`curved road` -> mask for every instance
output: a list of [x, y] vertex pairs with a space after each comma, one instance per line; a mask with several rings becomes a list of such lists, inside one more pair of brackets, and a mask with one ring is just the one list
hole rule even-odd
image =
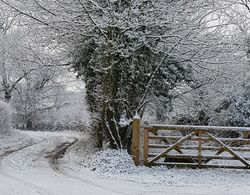
[[[78, 141], [78, 138], [67, 135], [69, 134], [58, 133], [26, 132], [33, 138], [25, 145], [20, 146], [17, 148], [11, 148], [3, 152], [0, 156], [0, 195], [37, 195], [35, 194], [43, 195], [89, 195], [113, 195], [144, 194], [142, 189], [145, 187], [149, 188], [149, 186], [141, 186], [133, 182], [123, 181], [117, 181], [108, 179], [104, 179], [88, 174], [84, 175], [76, 174], [72, 171], [66, 170], [60, 166], [58, 160], [62, 157], [69, 147]], [[149, 193], [150, 189], [145, 190]]]

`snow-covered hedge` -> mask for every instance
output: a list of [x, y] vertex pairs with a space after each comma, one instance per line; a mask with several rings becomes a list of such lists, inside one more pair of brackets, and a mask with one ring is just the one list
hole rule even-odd
[[89, 125], [89, 117], [85, 107], [79, 102], [79, 104], [72, 104], [69, 106], [64, 107], [59, 109], [54, 113], [53, 118], [54, 120], [51, 122], [55, 129], [59, 129], [78, 130], [86, 130]]
[[250, 113], [250, 98], [246, 96], [243, 96], [239, 95], [237, 96], [232, 96], [227, 100], [222, 103], [219, 108], [217, 108], [216, 112], [209, 120], [209, 125], [224, 126], [244, 126], [249, 127], [250, 125], [250, 117], [249, 119]]
[[115, 150], [108, 149], [104, 150], [98, 151], [97, 152], [90, 154], [85, 155], [81, 163], [83, 166], [93, 171], [96, 171], [102, 173], [112, 174], [125, 173], [129, 173], [139, 171], [137, 167], [134, 164], [131, 157], [129, 155], [126, 150]]
[[0, 101], [0, 134], [5, 133], [11, 129], [11, 110], [9, 104], [8, 104], [4, 102]]
[[74, 164], [78, 166], [86, 168], [97, 173], [104, 174], [107, 176], [114, 174], [125, 173], [125, 174], [132, 173], [140, 172], [140, 168], [134, 165], [134, 163], [131, 157], [126, 150], [112, 150], [112, 149], [94, 150], [93, 146], [90, 141], [90, 137], [82, 134], [82, 139], [78, 142], [65, 154], [63, 159], [65, 164]]

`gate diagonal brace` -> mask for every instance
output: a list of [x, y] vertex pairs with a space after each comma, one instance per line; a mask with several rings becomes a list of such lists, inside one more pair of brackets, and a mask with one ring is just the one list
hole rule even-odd
[[194, 132], [192, 132], [179, 140], [177, 142], [170, 146], [164, 151], [158, 155], [156, 156], [147, 163], [151, 164], [155, 161], [159, 159], [164, 156], [164, 155], [172, 150], [177, 146], [184, 142], [190, 138], [197, 133], [193, 131]]
[[[184, 152], [178, 147], [180, 146], [177, 146], [173, 149], [180, 154], [184, 154]], [[162, 141], [166, 143], [172, 145], [170, 144], [174, 144], [173, 143], [169, 141], [165, 138], [166, 139], [162, 139]], [[191, 161], [193, 161], [193, 163], [196, 163], [197, 161], [191, 158], [188, 159]]]
[[[218, 151], [214, 154], [218, 156], [219, 155], [227, 151], [225, 149], [223, 146], [219, 149], [218, 150]], [[207, 159], [205, 160], [201, 163], [206, 164], [212, 160], [213, 159]], [[229, 147], [233, 147], [238, 144], [234, 142], [230, 144], [229, 143]], [[210, 138], [212, 139], [211, 136]]]
[[[155, 135], [159, 135], [158, 134], [157, 130], [158, 132], [157, 128], [150, 128], [149, 132], [150, 130], [150, 134], [151, 133]], [[180, 154], [184, 154], [184, 153], [181, 149], [180, 150], [178, 146], [173, 149]], [[168, 140], [165, 138], [160, 141], [162, 141], [169, 144], [174, 144], [172, 143]], [[191, 158], [189, 159], [195, 163], [197, 162], [197, 161]]]
[[237, 154], [229, 147], [223, 143], [223, 142], [219, 140], [214, 136], [210, 133], [208, 133], [209, 137], [214, 140], [214, 141], [218, 143], [227, 151], [234, 157], [240, 161], [249, 168], [250, 168], [250, 164], [243, 158], [241, 157]]

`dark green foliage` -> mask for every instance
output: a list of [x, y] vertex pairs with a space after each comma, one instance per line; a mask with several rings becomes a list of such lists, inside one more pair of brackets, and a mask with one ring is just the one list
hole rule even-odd
[[[192, 81], [192, 76], [191, 67], [177, 58], [163, 52], [165, 48], [159, 41], [159, 39], [141, 39], [149, 35], [160, 35], [170, 28], [165, 25], [151, 27], [139, 24], [139, 28], [129, 27], [125, 30], [114, 22], [117, 18], [116, 13], [121, 13], [126, 10], [125, 7], [129, 5], [129, 1], [122, 1], [119, 5], [117, 0], [111, 8], [113, 9], [111, 23], [97, 32], [95, 27], [91, 33], [97, 35], [97, 37], [82, 39], [80, 43], [76, 44], [74, 52], [74, 63], [73, 67], [78, 76], [82, 78], [86, 84], [87, 100], [93, 119], [93, 128], [100, 129], [97, 124], [101, 124], [107, 138], [108, 138], [111, 148], [123, 148], [128, 140], [127, 138], [130, 133], [128, 126], [121, 125], [119, 122], [122, 116], [129, 120], [137, 113], [142, 116], [146, 109], [147, 105], [156, 106], [164, 108], [158, 110], [159, 119], [164, 117], [164, 111], [167, 111], [173, 97], [170, 92], [175, 88], [177, 83], [183, 82], [188, 83]], [[151, 4], [150, 1], [144, 1], [140, 7], [143, 9]], [[124, 19], [120, 18], [118, 21]]]

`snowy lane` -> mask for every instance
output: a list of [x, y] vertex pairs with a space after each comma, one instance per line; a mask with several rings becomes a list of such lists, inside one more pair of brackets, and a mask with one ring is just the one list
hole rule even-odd
[[77, 180], [84, 183], [86, 185], [98, 189], [98, 188], [102, 190], [107, 191], [110, 193], [117, 194], [122, 194], [126, 195], [129, 193], [125, 193], [121, 191], [117, 191], [111, 188], [108, 188], [104, 186], [98, 184], [90, 180], [84, 179], [80, 177], [74, 176], [76, 175], [71, 174], [61, 167], [60, 166], [58, 161], [64, 154], [70, 146], [71, 146], [78, 141], [78, 139], [74, 139], [74, 141], [70, 142], [64, 142], [60, 145], [58, 145], [51, 153], [50, 151], [49, 155], [45, 157], [48, 158], [48, 161], [51, 168], [57, 173], [72, 179]]
[[[74, 141], [70, 142], [64, 142], [59, 145], [47, 156], [49, 164], [53, 171], [54, 171], [61, 176], [63, 176], [67, 178], [67, 179], [71, 179], [75, 181], [81, 185], [84, 186], [84, 190], [82, 192], [80, 189], [76, 192], [73, 193], [76, 194], [91, 194], [96, 195], [100, 194], [122, 195], [126, 195], [137, 194], [137, 192], [142, 190], [135, 188], [134, 190], [132, 186], [132, 193], [125, 191], [129, 191], [127, 186], [131, 186], [131, 182], [122, 182], [126, 184], [124, 185], [123, 186], [121, 182], [117, 182], [113, 180], [101, 179], [96, 177], [90, 176], [86, 171], [86, 174], [77, 174], [73, 169], [69, 169], [69, 167], [64, 167], [60, 166], [59, 160], [69, 147], [78, 141], [75, 137]], [[137, 185], [132, 182], [132, 183], [135, 187]]]
[[[122, 186], [115, 186], [114, 181], [110, 181], [108, 182], [103, 179], [98, 178], [94, 178], [91, 176], [82, 177], [76, 176], [68, 172], [59, 166], [58, 159], [71, 145], [77, 141], [77, 138], [63, 134], [43, 133], [39, 132], [39, 134], [32, 132], [28, 134], [33, 137], [32, 142], [4, 152], [0, 157], [0, 194], [3, 195], [19, 195], [40, 194], [45, 195], [50, 194], [52, 195], [63, 194], [67, 195], [72, 194], [76, 195], [93, 194], [93, 195], [100, 194], [108, 194], [112, 195], [121, 194], [123, 195], [132, 193], [126, 193], [126, 189], [128, 185]], [[37, 139], [41, 139], [38, 142]], [[135, 190], [134, 192], [139, 190]]]
[[[23, 146], [17, 149], [5, 152], [1, 158], [0, 183], [0, 194], [68, 194], [72, 194], [73, 191], [75, 195], [76, 194], [89, 194], [94, 193], [97, 187], [87, 186], [80, 181], [75, 179], [69, 178], [65, 175], [57, 173], [52, 169], [48, 162], [48, 155], [52, 153], [63, 145], [71, 145], [72, 139], [74, 143], [74, 141], [76, 140], [68, 137], [54, 136], [47, 138], [49, 136], [45, 136], [42, 141], [34, 144], [30, 144], [26, 146]], [[111, 191], [105, 191], [108, 193]], [[53, 165], [54, 168], [56, 165]], [[80, 193], [76, 193], [79, 191]]]
[[[17, 148], [4, 151], [2, 155], [0, 155], [0, 176], [1, 186], [0, 184], [1, 190], [1, 194], [49, 194], [46, 190], [39, 186], [37, 186], [29, 182], [23, 180], [11, 174], [6, 171], [5, 158], [7, 158], [13, 154], [21, 151], [33, 146], [34, 145], [39, 144], [44, 141], [46, 139], [42, 139], [36, 143], [34, 139], [31, 139], [27, 145], [21, 145]], [[9, 187], [11, 184], [11, 189], [3, 187], [7, 184]]]

